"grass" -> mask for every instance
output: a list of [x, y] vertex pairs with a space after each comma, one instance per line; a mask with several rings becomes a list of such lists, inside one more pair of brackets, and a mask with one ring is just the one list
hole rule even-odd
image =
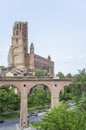
[[[16, 112], [11, 112], [2, 114], [1, 113], [0, 118], [5, 120], [9, 119], [18, 118], [20, 114], [19, 111], [14, 111]], [[43, 112], [45, 109], [51, 107], [48, 105], [44, 106], [42, 106], [30, 108], [27, 110], [30, 112], [35, 111], [39, 112]]]
[[2, 114], [1, 113], [0, 118], [5, 120], [8, 119], [18, 118], [19, 116], [19, 112], [9, 112], [11, 113]]
[[38, 107], [33, 107], [28, 109], [28, 113], [29, 112], [35, 111], [34, 110], [38, 112], [42, 112], [46, 109], [50, 108], [50, 105], [45, 105], [47, 106], [38, 106], [40, 107], [36, 106]]

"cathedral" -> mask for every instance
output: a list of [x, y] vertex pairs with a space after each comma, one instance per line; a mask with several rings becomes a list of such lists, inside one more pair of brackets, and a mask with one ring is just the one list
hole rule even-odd
[[45, 58], [34, 53], [34, 45], [32, 42], [30, 46], [30, 51], [28, 54], [28, 23], [26, 22], [15, 22], [14, 26], [13, 27], [12, 42], [9, 50], [8, 59], [8, 64], [9, 62], [8, 68], [10, 68], [11, 72], [15, 74], [23, 72], [23, 73], [28, 72], [28, 75], [35, 75], [33, 74], [37, 71], [42, 71], [44, 72], [46, 76], [54, 76], [54, 63], [55, 62], [51, 61], [51, 57], [49, 56], [46, 58]]

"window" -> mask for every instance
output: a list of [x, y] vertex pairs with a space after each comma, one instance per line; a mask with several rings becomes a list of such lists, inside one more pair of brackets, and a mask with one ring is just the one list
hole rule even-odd
[[21, 29], [21, 22], [20, 24], [20, 31]]
[[16, 35], [19, 35], [19, 31], [16, 31]]
[[17, 30], [18, 28], [18, 23], [17, 25]]
[[16, 44], [18, 44], [18, 39], [16, 39]]

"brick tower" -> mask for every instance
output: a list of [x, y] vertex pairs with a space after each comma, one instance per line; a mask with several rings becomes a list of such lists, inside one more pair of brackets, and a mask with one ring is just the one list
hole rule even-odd
[[19, 69], [23, 69], [27, 68], [28, 64], [28, 57], [27, 59], [28, 55], [28, 26], [27, 22], [23, 23], [24, 22], [15, 22], [13, 29], [12, 42], [12, 44], [9, 51], [9, 57], [8, 55], [9, 61], [9, 66], [11, 66], [15, 67]]

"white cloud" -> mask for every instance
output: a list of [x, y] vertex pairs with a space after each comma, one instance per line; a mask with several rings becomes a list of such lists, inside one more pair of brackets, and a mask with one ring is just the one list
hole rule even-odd
[[64, 56], [63, 58], [63, 62], [67, 63], [71, 63], [70, 62], [74, 61], [74, 57], [72, 56]]
[[62, 56], [62, 55], [56, 58], [55, 56], [55, 62], [61, 64], [71, 64], [82, 63], [80, 62], [84, 61], [84, 56], [83, 55], [75, 56], [70, 55]]
[[7, 61], [8, 59], [7, 55], [8, 57], [8, 49], [6, 48], [0, 48], [0, 66], [7, 66]]
[[8, 48], [0, 48], [0, 56], [4, 55], [4, 54], [8, 53]]
[[82, 55], [78, 55], [80, 56], [64, 56], [63, 61], [65, 63], [78, 63], [76, 62], [80, 63], [78, 62], [82, 63], [81, 62], [84, 58], [84, 56]]

